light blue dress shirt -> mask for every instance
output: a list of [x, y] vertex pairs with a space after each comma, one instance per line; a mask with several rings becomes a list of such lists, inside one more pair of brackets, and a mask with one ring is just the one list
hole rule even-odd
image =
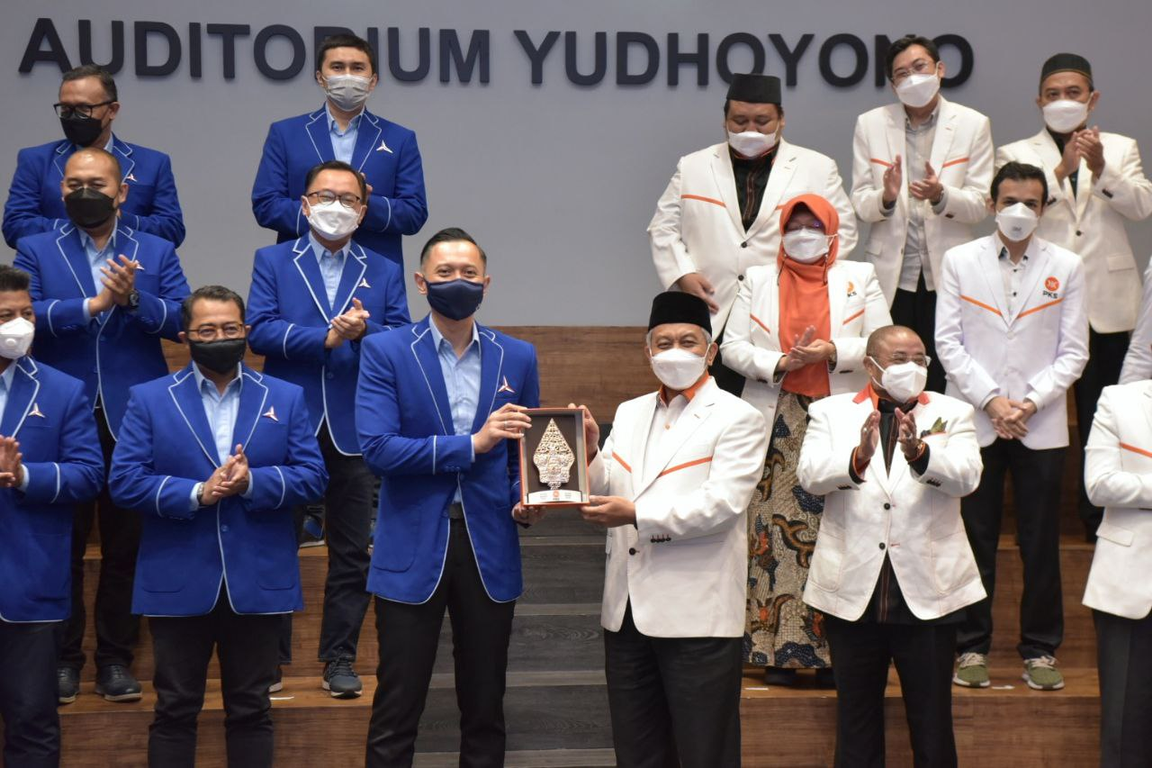
[[323, 244], [316, 238], [313, 232], [309, 230], [308, 238], [317, 260], [324, 283], [328, 301], [334, 312], [338, 309], [335, 305], [336, 296], [350, 249], [351, 240], [334, 253], [327, 250]]
[[[106, 267], [106, 260], [111, 259], [116, 261], [116, 229], [112, 233], [103, 249], [98, 249], [94, 240], [82, 229], [78, 229], [92, 275], [95, 292], [99, 294], [103, 289], [101, 268]], [[89, 307], [90, 299], [84, 302], [84, 311], [87, 319], [91, 321], [92, 317]], [[107, 316], [106, 312], [100, 315], [101, 322]]]
[[347, 163], [351, 163], [358, 135], [358, 128], [363, 114], [363, 110], [350, 121], [347, 129], [342, 132], [331, 112], [329, 105], [325, 103], [325, 109], [334, 156], [337, 160]]
[[[0, 416], [2, 416], [7, 405], [9, 393], [13, 382], [16, 369], [16, 360], [11, 360], [5, 370], [0, 375]], [[27, 466], [23, 467], [23, 480], [17, 488], [22, 491], [27, 489], [29, 481], [29, 472]]]
[[[200, 395], [209, 427], [212, 431], [219, 464], [223, 464], [232, 453], [234, 429], [239, 410], [242, 385], [242, 375], [238, 368], [237, 377], [230, 382], [221, 395], [216, 385], [202, 374], [198, 365], [193, 364], [192, 368], [198, 391]], [[193, 510], [199, 508], [198, 498], [203, 484], [198, 484], [193, 488], [191, 502]], [[253, 489], [253, 480], [249, 474], [249, 485], [241, 497], [250, 499]]]
[[[457, 357], [452, 345], [437, 328], [435, 321], [430, 319], [429, 326], [435, 346], [450, 404], [454, 433], [459, 436], [472, 435], [472, 424], [477, 414], [482, 373], [481, 348], [476, 323], [472, 327], [472, 339], [462, 356]], [[461, 503], [461, 493], [458, 485], [453, 502]], [[473, 446], [473, 461], [475, 458], [475, 451]]]

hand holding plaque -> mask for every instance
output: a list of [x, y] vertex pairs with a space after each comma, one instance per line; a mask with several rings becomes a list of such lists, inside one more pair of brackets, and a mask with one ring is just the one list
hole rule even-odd
[[526, 506], [576, 506], [588, 503], [587, 448], [583, 409], [577, 408], [543, 408], [524, 411], [531, 419], [531, 427], [524, 431], [520, 459], [522, 504]]

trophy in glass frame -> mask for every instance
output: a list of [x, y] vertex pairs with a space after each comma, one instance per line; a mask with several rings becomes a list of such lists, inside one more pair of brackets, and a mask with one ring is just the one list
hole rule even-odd
[[521, 503], [526, 506], [569, 507], [588, 504], [589, 490], [587, 470], [587, 450], [584, 433], [584, 413], [581, 409], [567, 408], [538, 408], [525, 411], [532, 420], [532, 425], [524, 434], [520, 447]]

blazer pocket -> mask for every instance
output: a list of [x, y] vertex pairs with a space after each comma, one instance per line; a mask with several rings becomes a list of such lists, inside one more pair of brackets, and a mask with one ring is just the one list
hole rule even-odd
[[1097, 530], [1097, 536], [1119, 545], [1127, 547], [1131, 546], [1134, 540], [1135, 534], [1132, 530], [1115, 525], [1106, 520], [1101, 522]]
[[407, 509], [401, 513], [382, 518], [378, 521], [374, 542], [372, 565], [380, 570], [397, 573], [406, 572], [411, 568], [415, 558], [421, 523], [422, 511]]
[[819, 587], [828, 591], [837, 591], [840, 585], [844, 566], [846, 543], [841, 536], [823, 527], [817, 535], [817, 543], [814, 557], [809, 571], [808, 578]]
[[961, 527], [960, 530], [952, 534], [930, 542], [931, 565], [936, 591], [942, 595], [949, 594], [978, 576], [975, 561], [970, 549], [966, 531]]
[[50, 599], [59, 599], [67, 596], [70, 573], [67, 563], [62, 562], [57, 555], [66, 554], [70, 549], [71, 536], [66, 533], [32, 533], [30, 544], [19, 548], [25, 552], [24, 573], [30, 577], [26, 581], [29, 596], [33, 598]]
[[1136, 265], [1134, 259], [1131, 255], [1123, 253], [1115, 253], [1107, 256], [1106, 261], [1107, 267], [1109, 272], [1114, 272], [1126, 270], [1136, 270]]

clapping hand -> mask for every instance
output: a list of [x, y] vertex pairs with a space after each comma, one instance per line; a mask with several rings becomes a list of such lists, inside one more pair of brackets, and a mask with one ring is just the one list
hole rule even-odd
[[13, 437], [2, 437], [0, 441], [0, 488], [16, 488], [23, 482], [23, 473], [22, 456], [18, 441]]
[[899, 196], [901, 186], [903, 182], [902, 165], [902, 157], [897, 155], [894, 162], [888, 166], [883, 175], [883, 186], [882, 201], [886, 206], [891, 207]]
[[235, 453], [229, 457], [221, 466], [217, 468], [205, 483], [202, 489], [200, 503], [204, 506], [209, 506], [224, 498], [245, 492], [248, 488], [250, 480], [249, 467], [247, 458], [243, 451], [243, 445], [239, 444], [235, 447]]
[[129, 296], [135, 289], [135, 273], [139, 266], [138, 262], [130, 260], [122, 253], [119, 257], [119, 263], [111, 259], [105, 260], [108, 266], [100, 268], [102, 285], [111, 293], [112, 300], [119, 306], [125, 306], [128, 302]]
[[906, 460], [910, 461], [914, 459], [921, 450], [922, 441], [918, 435], [915, 417], [911, 412], [905, 413], [897, 407], [895, 414], [898, 425], [898, 440]]
[[909, 185], [909, 193], [915, 198], [928, 201], [934, 205], [940, 202], [944, 190], [943, 185], [939, 180], [936, 172], [930, 162], [925, 162], [925, 176], [922, 180], [914, 182]]
[[332, 329], [343, 340], [353, 341], [361, 338], [367, 330], [367, 321], [370, 316], [369, 312], [363, 308], [361, 301], [357, 298], [352, 298], [352, 306], [343, 314], [332, 319]]

